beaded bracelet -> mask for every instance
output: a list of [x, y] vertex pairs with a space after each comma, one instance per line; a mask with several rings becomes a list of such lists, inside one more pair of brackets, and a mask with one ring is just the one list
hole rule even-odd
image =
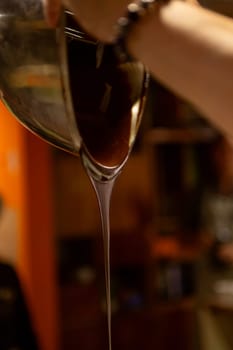
[[115, 42], [115, 50], [118, 57], [121, 61], [132, 61], [133, 59], [127, 50], [126, 44], [126, 40], [128, 35], [135, 23], [136, 23], [143, 17], [147, 14], [153, 12], [156, 3], [162, 0], [141, 0], [135, 3], [130, 3], [127, 7], [127, 11], [125, 15], [118, 20], [117, 25], [117, 36]]

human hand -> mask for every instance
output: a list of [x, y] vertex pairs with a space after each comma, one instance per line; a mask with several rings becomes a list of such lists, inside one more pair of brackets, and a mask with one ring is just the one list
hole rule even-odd
[[73, 11], [76, 17], [78, 22], [84, 30], [88, 33], [95, 36], [98, 39], [104, 42], [110, 42], [114, 39], [115, 35], [115, 25], [120, 17], [125, 14], [126, 8], [130, 0], [87, 0], [83, 1], [71, 0], [64, 0], [65, 5]]
[[94, 36], [100, 40], [106, 42], [110, 42], [114, 39], [115, 33], [114, 26], [120, 16], [121, 17], [125, 12], [125, 10], [130, 0], [86, 0], [82, 1], [72, 0], [42, 0], [44, 8], [45, 15], [49, 24], [53, 27], [57, 24], [61, 9], [62, 4], [67, 8], [73, 12], [80, 26], [90, 34]]
[[186, 2], [194, 5], [199, 5], [199, 1], [197, 0], [186, 0]]
[[58, 20], [59, 19], [62, 5], [62, 0], [42, 0], [43, 7], [45, 16], [49, 25], [54, 28], [57, 24]]
[[[127, 5], [132, 1], [128, 0], [83, 0], [85, 1], [77, 0], [42, 0], [44, 8], [45, 15], [49, 24], [53, 27], [57, 24], [60, 15], [62, 4], [67, 8], [73, 12], [80, 26], [90, 34], [94, 36], [98, 39], [104, 42], [111, 42], [115, 36], [115, 32], [114, 27], [117, 21], [125, 12]], [[193, 5], [199, 5], [198, 0], [180, 0]]]
[[194, 5], [200, 5], [198, 0], [181, 0], [181, 1]]

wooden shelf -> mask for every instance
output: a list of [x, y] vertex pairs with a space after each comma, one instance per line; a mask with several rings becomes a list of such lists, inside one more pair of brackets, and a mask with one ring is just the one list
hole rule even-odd
[[213, 139], [216, 134], [212, 128], [208, 127], [204, 127], [200, 128], [154, 128], [150, 130], [146, 133], [144, 141], [148, 144], [156, 144], [177, 143], [190, 143], [209, 142]]
[[[124, 350], [157, 349], [166, 350], [171, 349], [191, 350], [193, 333], [193, 312], [195, 304], [194, 272], [193, 267], [204, 247], [198, 240], [198, 236], [188, 231], [195, 228], [190, 221], [195, 219], [194, 207], [196, 198], [194, 191], [202, 174], [201, 166], [207, 157], [203, 149], [212, 142], [217, 134], [213, 128], [198, 121], [194, 126], [192, 114], [186, 117], [183, 104], [162, 91], [157, 97], [158, 107], [153, 97], [151, 113], [156, 110], [156, 114], [150, 122], [154, 124], [164, 121], [164, 125], [178, 125], [178, 127], [155, 127], [143, 130], [137, 151], [131, 155], [113, 193], [111, 207], [111, 264], [112, 294], [115, 308], [113, 314], [112, 330], [114, 348]], [[56, 221], [62, 248], [59, 255], [62, 259], [60, 267], [61, 276], [60, 295], [62, 342], [64, 349], [103, 350], [107, 349], [106, 338], [106, 316], [103, 309], [103, 301], [105, 296], [104, 273], [104, 258], [99, 211], [95, 194], [80, 162], [75, 159], [57, 151], [55, 164], [56, 184]], [[80, 267], [88, 266], [94, 271], [96, 279], [91, 286], [77, 286], [77, 278], [80, 274]], [[180, 291], [173, 293], [173, 281], [168, 277], [173, 275], [177, 270], [181, 279], [175, 284], [180, 283]], [[82, 238], [88, 241], [87, 249], [81, 244]], [[186, 125], [189, 119], [191, 127], [181, 126], [182, 121]], [[192, 145], [197, 146], [190, 152], [185, 151]], [[76, 243], [73, 239], [78, 241], [79, 249], [73, 249]], [[67, 239], [69, 243], [67, 250], [65, 243]], [[192, 211], [189, 217], [189, 207]], [[165, 232], [170, 234], [162, 236]]]
[[201, 249], [200, 245], [196, 244], [185, 244], [181, 242], [177, 239], [173, 237], [156, 237], [153, 242], [152, 240], [151, 243], [151, 257], [157, 260], [164, 259], [186, 262], [193, 261], [197, 258], [200, 253]]

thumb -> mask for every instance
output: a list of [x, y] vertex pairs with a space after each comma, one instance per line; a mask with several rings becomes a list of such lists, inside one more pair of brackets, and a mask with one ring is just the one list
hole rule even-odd
[[42, 1], [44, 12], [45, 17], [49, 26], [54, 27], [56, 27], [57, 24], [60, 16], [61, 8], [61, 0], [42, 0]]

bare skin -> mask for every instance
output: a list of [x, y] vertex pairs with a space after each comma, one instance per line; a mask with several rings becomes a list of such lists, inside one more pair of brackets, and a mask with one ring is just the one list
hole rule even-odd
[[60, 16], [61, 8], [62, 4], [61, 0], [42, 0], [42, 1], [44, 8], [44, 12], [48, 22], [50, 26], [54, 27], [57, 23]]
[[128, 4], [130, 0], [119, 0], [115, 1], [109, 0], [102, 0], [101, 2], [97, 0], [87, 0], [83, 1], [71, 0], [43, 0], [44, 3], [45, 13], [49, 24], [53, 26], [57, 23], [60, 13], [62, 4], [68, 8], [73, 11], [77, 18], [80, 25], [89, 33], [95, 36], [100, 40], [106, 42], [111, 42], [115, 35], [114, 26], [117, 21], [119, 17], [123, 15]]
[[[128, 49], [133, 56], [143, 62], [148, 68], [153, 76], [176, 93], [191, 102], [205, 116], [214, 124], [228, 135], [233, 136], [233, 39], [233, 20], [205, 9], [200, 6], [196, 6], [196, 1], [192, 0], [186, 1], [173, 0], [160, 6], [156, 5], [153, 14], [144, 17], [132, 30], [127, 41]], [[124, 14], [128, 0], [122, 0], [64, 0], [63, 4], [74, 12], [78, 21], [85, 30], [103, 42], [111, 42], [116, 34], [114, 25], [119, 17]], [[44, 0], [47, 5], [46, 12], [50, 23], [54, 26], [59, 16], [61, 0]]]

